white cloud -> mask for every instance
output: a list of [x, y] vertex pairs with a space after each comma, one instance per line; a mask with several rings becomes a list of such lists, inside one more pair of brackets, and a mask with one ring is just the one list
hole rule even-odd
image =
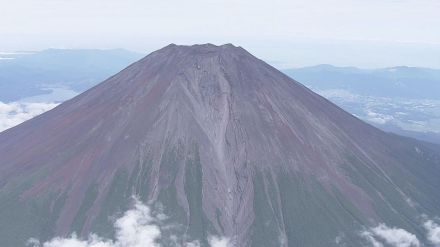
[[17, 125], [23, 122], [43, 113], [53, 108], [59, 104], [53, 103], [24, 103], [16, 102], [6, 103], [0, 102], [0, 132]]
[[[116, 220], [114, 224], [115, 230], [115, 235], [114, 240], [102, 238], [95, 234], [91, 234], [87, 239], [82, 239], [74, 234], [67, 238], [57, 237], [51, 240], [41, 244], [35, 239], [30, 239], [27, 244], [33, 247], [161, 247], [160, 240], [165, 237], [164, 230], [174, 226], [170, 225], [164, 225], [162, 221], [167, 218], [162, 214], [152, 214], [150, 208], [135, 198], [134, 201], [134, 208], [125, 212], [123, 216]], [[209, 244], [213, 247], [231, 247], [229, 239], [225, 238], [213, 236], [209, 238]], [[180, 240], [177, 236], [171, 235], [171, 242], [175, 246], [181, 246], [181, 242], [185, 242], [185, 236], [181, 236]], [[195, 247], [200, 247], [199, 241], [186, 242], [184, 246]]]
[[153, 218], [150, 214], [149, 208], [136, 200], [135, 209], [127, 211], [124, 216], [117, 220], [115, 224], [117, 231], [116, 238], [120, 246], [130, 246], [134, 247], [149, 246], [154, 246], [156, 241], [160, 236], [160, 229], [156, 225], [152, 225]]
[[371, 110], [367, 109], [367, 116], [366, 116], [368, 121], [378, 124], [385, 124], [394, 119], [394, 117], [389, 115], [377, 113], [378, 112], [374, 112]]
[[209, 238], [209, 244], [213, 247], [231, 247], [231, 244], [229, 239], [227, 238], [225, 238], [213, 236]]
[[150, 246], [152, 247], [159, 246], [156, 241], [160, 238], [161, 234], [160, 228], [154, 224], [154, 219], [148, 207], [137, 200], [135, 200], [135, 204], [133, 209], [129, 210], [120, 218], [116, 221], [114, 225], [116, 232], [115, 241], [108, 239], [104, 239], [92, 233], [86, 241], [79, 238], [73, 233], [69, 238], [62, 238], [58, 237], [51, 240], [40, 245], [33, 238], [30, 242], [34, 247], [38, 246], [47, 247], [139, 247]]
[[440, 247], [440, 225], [436, 223], [432, 220], [429, 220], [424, 223], [424, 228], [426, 229], [427, 233], [427, 238], [434, 246], [439, 247]]
[[334, 99], [338, 98], [337, 99], [344, 101], [351, 102], [357, 102], [361, 100], [362, 98], [362, 96], [355, 94], [347, 90], [343, 89], [329, 89], [325, 90], [316, 90], [314, 91], [326, 98]]
[[371, 231], [365, 231], [361, 233], [361, 236], [365, 238], [371, 245], [373, 247], [383, 247], [383, 244], [378, 241], [375, 237]]
[[401, 228], [389, 227], [384, 224], [379, 224], [378, 226], [365, 231], [360, 234], [366, 239], [366, 240], [370, 242], [373, 247], [382, 247], [386, 244], [393, 247], [419, 247], [421, 246], [420, 242], [415, 235]]

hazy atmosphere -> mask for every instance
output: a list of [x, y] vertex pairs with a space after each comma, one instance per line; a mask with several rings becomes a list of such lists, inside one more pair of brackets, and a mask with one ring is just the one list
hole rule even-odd
[[0, 52], [39, 50], [50, 48], [123, 48], [144, 53], [150, 52], [170, 43], [184, 44], [203, 43], [232, 43], [243, 46], [256, 55], [281, 67], [296, 67], [327, 63], [332, 65], [367, 67], [381, 67], [402, 65], [440, 68], [440, 33], [436, 29], [440, 24], [440, 2], [435, 0], [336, 0], [292, 1], [276, 0], [272, 1], [250, 0], [235, 1], [229, 0], [201, 0], [179, 1], [173, 0], [155, 1], [133, 0], [122, 1], [114, 0], [20, 0], [12, 1], [0, 0], [0, 9]]
[[371, 247], [440, 247], [440, 0], [191, 0], [187, 1], [167, 0], [0, 0], [0, 247]]

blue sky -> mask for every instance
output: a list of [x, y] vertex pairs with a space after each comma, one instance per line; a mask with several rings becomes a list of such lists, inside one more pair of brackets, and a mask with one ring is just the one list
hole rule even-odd
[[146, 53], [159, 48], [169, 43], [186, 44], [201, 43], [232, 43], [243, 46], [258, 56], [282, 67], [295, 67], [323, 63], [364, 67], [377, 67], [401, 65], [431, 67], [440, 68], [440, 1], [434, 0], [273, 0], [163, 0], [159, 1], [141, 0], [17, 0], [0, 0], [0, 51], [37, 50], [48, 48], [124, 48]]

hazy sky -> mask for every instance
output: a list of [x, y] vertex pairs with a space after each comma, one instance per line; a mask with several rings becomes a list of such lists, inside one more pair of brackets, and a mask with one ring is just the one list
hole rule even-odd
[[159, 48], [169, 43], [186, 44], [199, 43], [232, 43], [243, 46], [258, 56], [280, 66], [301, 66], [322, 63], [330, 63], [338, 65], [352, 65], [364, 67], [375, 67], [399, 65], [440, 67], [440, 0], [258, 0], [97, 0], [0, 0], [0, 51], [37, 50], [48, 48], [125, 48], [146, 53]]

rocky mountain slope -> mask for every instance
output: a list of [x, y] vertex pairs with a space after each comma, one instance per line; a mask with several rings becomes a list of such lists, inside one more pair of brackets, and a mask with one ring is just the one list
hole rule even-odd
[[170, 222], [179, 222], [188, 241], [199, 240], [202, 245], [207, 245], [207, 237], [211, 235], [226, 236], [236, 246], [305, 246], [368, 245], [368, 240], [360, 232], [381, 223], [406, 230], [416, 235], [420, 241], [429, 245], [420, 222], [421, 214], [430, 217], [440, 216], [440, 148], [410, 139], [385, 133], [359, 120], [247, 52], [243, 48], [230, 45], [216, 46], [208, 44], [191, 46], [170, 45], [147, 56], [95, 87], [48, 112], [0, 134], [0, 239], [8, 246], [19, 246], [32, 236], [43, 240], [76, 232], [82, 237], [93, 231], [103, 236], [112, 236], [111, 224], [114, 217], [128, 208], [133, 194], [154, 207], [160, 205]]

